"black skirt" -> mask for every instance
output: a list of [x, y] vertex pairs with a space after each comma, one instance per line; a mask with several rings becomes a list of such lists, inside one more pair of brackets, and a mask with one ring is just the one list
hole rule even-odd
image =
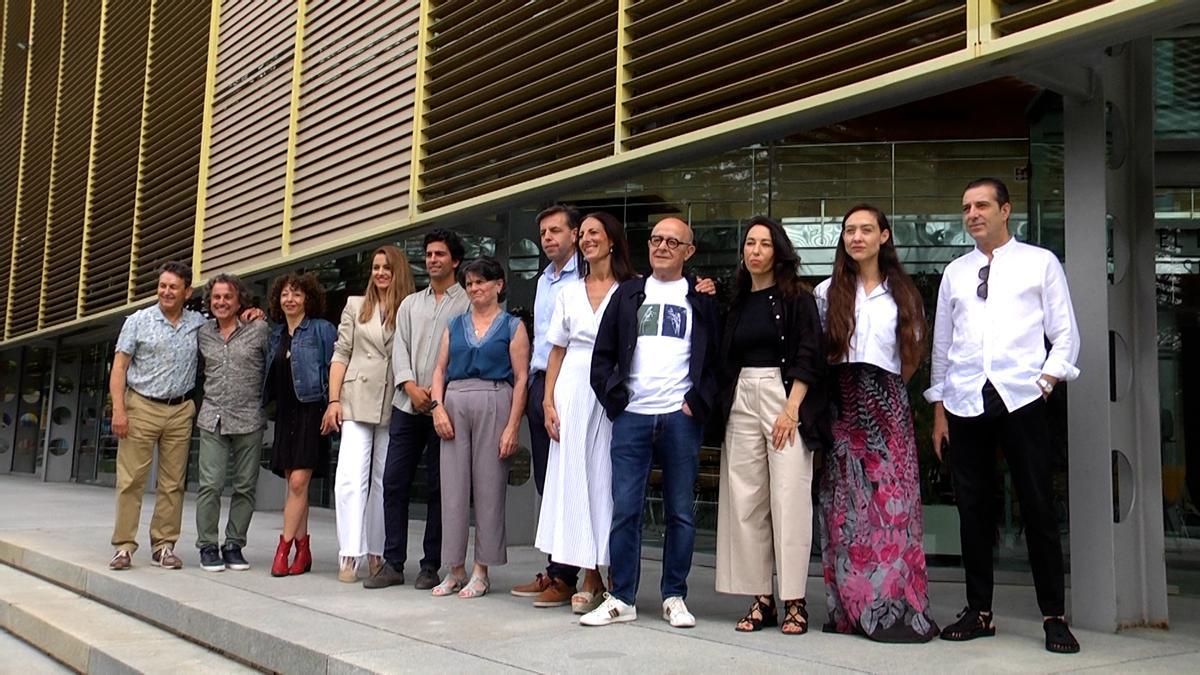
[[301, 403], [296, 396], [292, 379], [290, 356], [290, 336], [285, 330], [277, 354], [268, 369], [267, 382], [277, 406], [270, 469], [277, 475], [285, 478], [288, 471], [296, 469], [311, 469], [314, 477], [325, 477], [328, 472], [330, 448], [329, 437], [321, 435], [320, 429], [325, 407], [322, 401]]

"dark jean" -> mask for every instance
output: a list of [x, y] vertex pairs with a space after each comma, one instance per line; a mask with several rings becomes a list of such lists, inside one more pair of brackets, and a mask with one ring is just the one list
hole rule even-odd
[[703, 427], [694, 418], [678, 412], [650, 416], [623, 411], [614, 421], [611, 448], [612, 472], [613, 516], [609, 542], [611, 565], [611, 595], [630, 605], [635, 603], [641, 572], [641, 537], [647, 484], [653, 463], [662, 469], [663, 504], [666, 524], [661, 589], [662, 598], [687, 596], [687, 577], [691, 568], [695, 537], [693, 513], [699, 456]]
[[421, 568], [437, 571], [441, 566], [442, 531], [440, 485], [440, 440], [433, 428], [432, 417], [425, 415], [413, 415], [393, 407], [389, 427], [389, 444], [383, 479], [385, 541], [384, 558], [397, 570], [402, 571], [407, 558], [409, 511], [412, 484], [421, 458], [424, 454], [427, 470], [427, 514], [423, 545], [424, 556], [420, 562]]
[[[526, 408], [526, 416], [529, 424], [532, 460], [534, 472], [535, 486], [539, 496], [543, 494], [550, 443], [551, 439], [546, 431], [543, 406], [545, 391], [545, 373], [541, 371], [532, 373]], [[561, 581], [569, 587], [576, 587], [578, 582], [579, 567], [557, 563], [547, 556], [547, 576]]]

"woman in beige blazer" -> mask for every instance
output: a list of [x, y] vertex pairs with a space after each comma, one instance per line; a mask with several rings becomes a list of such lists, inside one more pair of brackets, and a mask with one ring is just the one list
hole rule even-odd
[[339, 554], [339, 580], [350, 583], [356, 582], [359, 562], [367, 555], [370, 568], [379, 567], [384, 547], [383, 492], [382, 481], [389, 438], [388, 432], [393, 389], [391, 358], [396, 312], [403, 298], [413, 291], [414, 284], [406, 256], [395, 246], [382, 246], [373, 252], [370, 281], [364, 295], [349, 297], [342, 314], [330, 372], [329, 403], [322, 422], [322, 433], [342, 432], [334, 486]]

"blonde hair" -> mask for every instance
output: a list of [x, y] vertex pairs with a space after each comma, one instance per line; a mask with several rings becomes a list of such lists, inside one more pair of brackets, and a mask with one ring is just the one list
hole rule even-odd
[[365, 299], [358, 318], [359, 323], [365, 323], [371, 320], [377, 305], [382, 308], [385, 325], [394, 323], [397, 310], [402, 300], [414, 291], [414, 282], [406, 255], [397, 246], [385, 245], [375, 249], [370, 258], [372, 268], [375, 257], [380, 254], [385, 256], [392, 273], [392, 282], [384, 292], [375, 285], [373, 275], [370, 275], [365, 293]]

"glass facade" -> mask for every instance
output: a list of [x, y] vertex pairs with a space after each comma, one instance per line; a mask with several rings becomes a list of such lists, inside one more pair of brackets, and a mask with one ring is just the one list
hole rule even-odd
[[[1156, 281], [1164, 531], [1166, 536], [1167, 580], [1173, 592], [1200, 596], [1200, 421], [1193, 412], [1200, 403], [1200, 311], [1200, 178], [1183, 175], [1158, 186], [1155, 195], [1155, 226], [1158, 242], [1156, 257]], [[1200, 38], [1159, 39], [1155, 43], [1156, 73], [1156, 136], [1160, 147], [1187, 152], [1194, 167], [1200, 154]]]

